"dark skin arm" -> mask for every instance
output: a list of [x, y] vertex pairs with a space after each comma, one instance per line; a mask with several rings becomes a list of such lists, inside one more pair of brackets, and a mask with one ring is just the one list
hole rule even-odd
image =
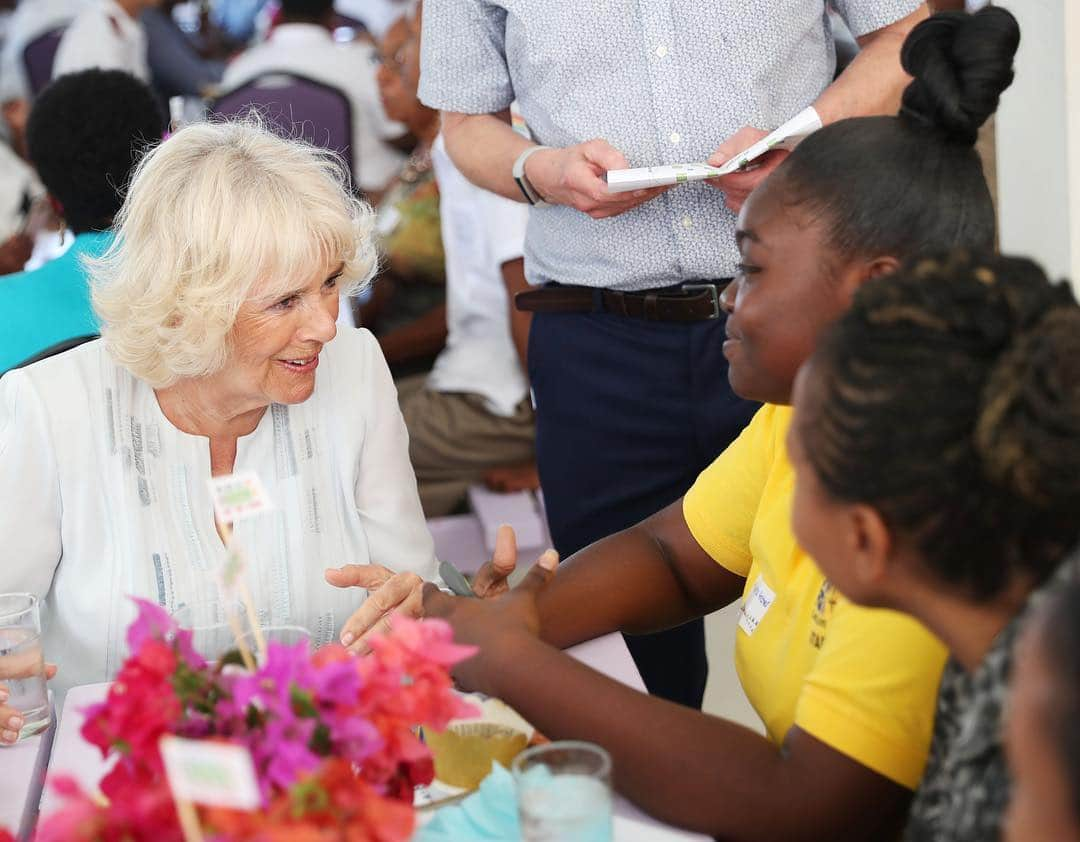
[[388, 364], [399, 364], [414, 359], [433, 356], [444, 347], [447, 335], [446, 308], [444, 303], [425, 313], [410, 323], [388, 333], [377, 337], [381, 348]]
[[430, 585], [425, 586], [425, 615], [443, 617], [453, 626], [456, 641], [482, 646], [479, 654], [455, 667], [454, 676], [463, 687], [500, 697], [552, 739], [584, 739], [603, 745], [612, 755], [617, 789], [659, 820], [728, 840], [878, 840], [897, 836], [911, 793], [795, 727], [790, 730], [781, 749], [744, 727], [633, 690], [594, 671], [536, 638], [541, 618], [536, 598], [561, 578], [537, 564], [519, 587], [494, 601], [449, 597]]
[[517, 310], [514, 304], [515, 295], [530, 288], [524, 274], [524, 258], [519, 258], [502, 264], [501, 271], [504, 283], [509, 299], [510, 330], [519, 358], [523, 371], [527, 371], [527, 356], [528, 340], [532, 316], [530, 312]]
[[559, 574], [537, 597], [541, 637], [547, 642], [561, 649], [617, 630], [637, 635], [669, 628], [710, 613], [740, 598], [746, 580], [726, 569], [701, 548], [690, 531], [683, 514], [683, 502], [681, 498], [633, 527], [600, 540], [575, 554], [559, 565]]

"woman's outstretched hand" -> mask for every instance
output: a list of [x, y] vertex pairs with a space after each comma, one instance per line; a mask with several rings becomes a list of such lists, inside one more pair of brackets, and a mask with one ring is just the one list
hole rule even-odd
[[[340, 588], [359, 587], [368, 591], [369, 595], [359, 609], [351, 615], [342, 628], [340, 640], [352, 653], [363, 654], [370, 650], [368, 640], [371, 635], [389, 631], [392, 616], [397, 612], [416, 618], [424, 616], [423, 579], [415, 573], [397, 573], [381, 565], [373, 564], [361, 565], [349, 564], [338, 568], [328, 568], [324, 574], [328, 583]], [[515, 571], [517, 556], [516, 538], [511, 526], [503, 525], [498, 530], [493, 557], [480, 568], [472, 582], [473, 591], [481, 598], [491, 598], [507, 593], [509, 589], [507, 578]]]

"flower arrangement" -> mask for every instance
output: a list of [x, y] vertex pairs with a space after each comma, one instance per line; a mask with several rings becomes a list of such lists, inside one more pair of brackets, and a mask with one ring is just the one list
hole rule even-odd
[[184, 838], [158, 747], [164, 735], [229, 742], [249, 749], [262, 799], [262, 808], [251, 812], [199, 806], [198, 819], [204, 839], [389, 842], [409, 839], [414, 827], [413, 787], [431, 782], [434, 771], [430, 752], [413, 731], [419, 724], [441, 729], [452, 719], [476, 713], [453, 692], [448, 667], [473, 653], [473, 648], [453, 644], [449, 626], [438, 621], [419, 622], [398, 616], [390, 633], [371, 641], [372, 654], [358, 659], [336, 644], [309, 654], [304, 643], [293, 647], [270, 643], [263, 663], [253, 673], [232, 664], [230, 656], [211, 666], [193, 649], [191, 632], [182, 629], [157, 605], [138, 599], [138, 616], [127, 632], [129, 656], [104, 702], [89, 708], [81, 735], [117, 762], [100, 784], [104, 801], [83, 791], [73, 779], [55, 778], [51, 784], [65, 799], [64, 808], [44, 819], [36, 835], [37, 842], [179, 841]]

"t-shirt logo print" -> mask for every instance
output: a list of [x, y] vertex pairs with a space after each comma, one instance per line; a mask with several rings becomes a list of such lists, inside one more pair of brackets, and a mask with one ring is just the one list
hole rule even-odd
[[812, 617], [812, 627], [809, 634], [809, 644], [815, 648], [820, 649], [824, 643], [828, 622], [832, 615], [838, 596], [836, 589], [828, 580], [824, 580], [817, 595]]

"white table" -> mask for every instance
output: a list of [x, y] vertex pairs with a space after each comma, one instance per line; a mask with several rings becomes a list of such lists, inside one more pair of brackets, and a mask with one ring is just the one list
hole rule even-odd
[[[105, 698], [108, 683], [74, 687], [68, 692], [54, 743], [49, 769], [49, 776], [62, 773], [71, 775], [86, 788], [93, 789], [107, 770], [97, 749], [84, 742], [79, 733], [84, 719], [79, 710]], [[644, 692], [644, 684], [620, 635], [612, 634], [570, 649], [569, 653], [585, 664], [635, 689]], [[615, 842], [704, 842], [708, 837], [671, 828], [647, 816], [623, 798], [617, 798], [615, 809]], [[41, 799], [41, 814], [46, 815], [60, 805], [50, 790]], [[32, 785], [25, 802], [38, 803]], [[39, 776], [35, 778], [38, 795], [41, 791], [41, 781]], [[8, 777], [5, 767], [3, 779]]]
[[0, 827], [15, 833], [19, 840], [28, 838], [36, 820], [38, 803], [44, 780], [51, 748], [56, 730], [54, 715], [49, 727], [44, 731], [13, 746], [0, 748]]

